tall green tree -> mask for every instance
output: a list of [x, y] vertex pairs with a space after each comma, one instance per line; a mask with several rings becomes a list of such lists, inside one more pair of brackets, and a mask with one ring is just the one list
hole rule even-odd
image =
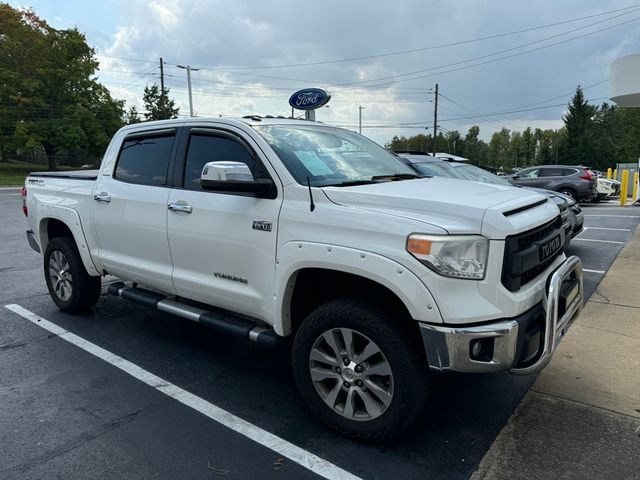
[[480, 164], [481, 148], [479, 137], [480, 131], [479, 126], [475, 125], [469, 128], [464, 138], [464, 156], [468, 158], [472, 163], [476, 164]]
[[616, 157], [614, 162], [610, 163], [610, 167], [616, 163], [625, 163], [636, 162], [640, 156], [640, 109], [636, 108], [621, 108], [616, 110], [619, 118], [618, 128], [620, 132], [620, 136], [617, 142]]
[[158, 85], [154, 84], [154, 85], [145, 87], [143, 97], [143, 102], [146, 110], [145, 117], [146, 120], [160, 120], [177, 118], [179, 111], [179, 107], [175, 107], [175, 101], [169, 98], [169, 88], [165, 87], [163, 92]]
[[510, 130], [506, 128], [502, 128], [501, 130], [493, 133], [489, 143], [488, 153], [492, 163], [497, 167], [508, 167], [511, 163], [509, 160], [509, 156], [511, 148], [511, 134]]
[[562, 159], [562, 163], [573, 164], [583, 164], [588, 165], [592, 164], [595, 159], [594, 146], [594, 117], [597, 111], [597, 108], [589, 104], [584, 95], [582, 88], [579, 85], [569, 104], [567, 113], [563, 116], [564, 126], [566, 133], [566, 138], [562, 145], [560, 154]]
[[522, 156], [520, 165], [523, 167], [535, 164], [535, 159], [537, 147], [533, 132], [529, 126], [522, 133], [522, 139], [521, 150]]
[[42, 151], [47, 155], [50, 169], [56, 169], [55, 156], [62, 154], [98, 157], [102, 154], [112, 135], [123, 123], [124, 102], [113, 99], [106, 88], [97, 82], [93, 76], [98, 66], [94, 51], [87, 43], [84, 35], [76, 29], [57, 30], [51, 27], [31, 10], [20, 10], [0, 2], [0, 146], [1, 150]]
[[599, 170], [605, 170], [614, 163], [624, 145], [624, 141], [623, 137], [624, 129], [621, 121], [620, 108], [603, 102], [597, 110], [593, 120], [594, 146], [594, 158], [591, 166]]
[[143, 120], [140, 117], [140, 115], [135, 106], [131, 106], [127, 112], [126, 114], [126, 118], [125, 119], [127, 124], [134, 124], [139, 123]]
[[459, 156], [464, 156], [465, 151], [464, 142], [461, 135], [459, 131], [455, 130], [446, 133], [445, 138], [445, 143], [443, 144], [439, 143], [441, 151], [445, 151], [452, 154]]

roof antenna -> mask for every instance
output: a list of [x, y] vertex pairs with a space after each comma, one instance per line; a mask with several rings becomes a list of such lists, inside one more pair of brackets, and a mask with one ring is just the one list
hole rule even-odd
[[312, 213], [315, 209], [315, 205], [314, 202], [311, 188], [310, 181], [309, 177], [307, 175], [307, 181], [310, 198], [310, 210]]

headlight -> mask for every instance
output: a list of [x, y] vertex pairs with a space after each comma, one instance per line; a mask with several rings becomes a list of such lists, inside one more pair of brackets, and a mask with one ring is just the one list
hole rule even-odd
[[406, 248], [409, 253], [435, 272], [447, 277], [466, 279], [480, 280], [484, 278], [488, 256], [489, 240], [481, 236], [436, 236], [417, 234], [413, 234], [408, 237]]

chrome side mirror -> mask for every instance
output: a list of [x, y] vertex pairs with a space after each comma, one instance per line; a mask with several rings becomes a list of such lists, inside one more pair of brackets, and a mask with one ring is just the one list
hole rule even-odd
[[274, 198], [276, 193], [274, 183], [269, 179], [261, 179], [255, 180], [251, 171], [247, 165], [241, 162], [225, 161], [209, 162], [204, 165], [201, 175], [200, 182], [203, 190], [233, 193], [245, 193], [252, 194], [257, 197]]

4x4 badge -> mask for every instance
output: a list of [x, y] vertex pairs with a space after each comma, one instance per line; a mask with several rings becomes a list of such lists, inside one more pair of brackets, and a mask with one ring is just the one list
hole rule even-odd
[[253, 221], [253, 229], [256, 230], [271, 232], [272, 230], [272, 223], [267, 221]]

